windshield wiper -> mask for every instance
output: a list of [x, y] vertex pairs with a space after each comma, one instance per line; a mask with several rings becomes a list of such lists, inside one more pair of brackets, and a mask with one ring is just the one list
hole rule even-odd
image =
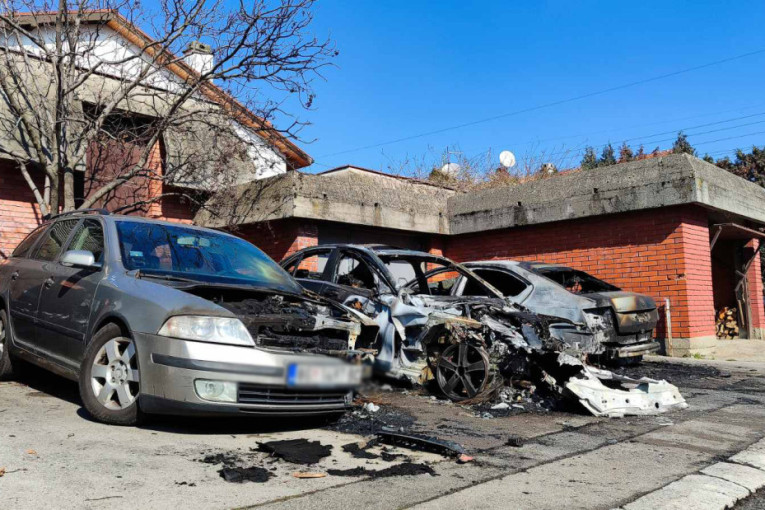
[[139, 269], [135, 274], [135, 278], [142, 278], [146, 277], [158, 279], [162, 279], [168, 281], [184, 282], [193, 283], [200, 283], [200, 281], [192, 279], [166, 274], [155, 274], [143, 272]]

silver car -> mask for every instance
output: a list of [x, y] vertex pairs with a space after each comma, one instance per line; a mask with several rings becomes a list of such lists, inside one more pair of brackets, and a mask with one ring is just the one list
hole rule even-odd
[[304, 291], [296, 281], [256, 247], [230, 234], [195, 227], [92, 211], [61, 215], [32, 232], [5, 261], [0, 262], [0, 377], [9, 377], [22, 359], [79, 382], [80, 395], [87, 411], [98, 420], [123, 425], [136, 423], [144, 413], [258, 414], [269, 413], [308, 414], [343, 411], [350, 402], [353, 390], [360, 382], [361, 366], [349, 363], [356, 340], [365, 335], [377, 336], [377, 328], [361, 322], [349, 310]]

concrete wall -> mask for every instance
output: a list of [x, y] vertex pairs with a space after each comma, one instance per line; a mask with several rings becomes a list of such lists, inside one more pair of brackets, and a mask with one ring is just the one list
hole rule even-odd
[[706, 162], [685, 154], [679, 154], [620, 164], [616, 166], [573, 172], [515, 186], [453, 196], [449, 200], [450, 233], [458, 234], [559, 221], [632, 211], [695, 203], [765, 223], [765, 189]]

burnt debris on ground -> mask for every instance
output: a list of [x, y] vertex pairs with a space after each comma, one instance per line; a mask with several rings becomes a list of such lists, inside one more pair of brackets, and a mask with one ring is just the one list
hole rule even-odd
[[323, 445], [318, 441], [310, 441], [302, 438], [288, 440], [274, 441], [258, 443], [258, 451], [266, 452], [285, 461], [290, 463], [308, 465], [318, 463], [321, 459], [331, 455], [332, 445]]
[[368, 476], [372, 478], [383, 478], [395, 476], [407, 476], [424, 474], [428, 474], [432, 476], [438, 476], [430, 465], [420, 463], [405, 462], [382, 469], [377, 470], [360, 467], [342, 470], [336, 469], [330, 469], [326, 472], [332, 476], [350, 476], [354, 477], [363, 476]]
[[264, 483], [266, 482], [275, 475], [267, 469], [256, 466], [251, 467], [224, 467], [218, 471], [220, 475], [226, 482], [235, 483], [251, 482], [260, 483]]

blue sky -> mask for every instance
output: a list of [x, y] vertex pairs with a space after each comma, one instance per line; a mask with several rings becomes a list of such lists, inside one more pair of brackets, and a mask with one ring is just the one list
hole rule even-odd
[[684, 129], [701, 154], [708, 152], [718, 157], [740, 146], [765, 145], [765, 52], [662, 79], [533, 111], [394, 143], [387, 142], [563, 100], [765, 49], [765, 2], [657, 1], [628, 2], [442, 1], [355, 1], [323, 0], [315, 8], [315, 30], [318, 36], [331, 35], [340, 53], [333, 68], [325, 70], [325, 80], [315, 82], [317, 97], [313, 111], [295, 113], [313, 124], [300, 134], [313, 142], [301, 144], [317, 161], [308, 171], [318, 171], [348, 163], [386, 171], [408, 158], [435, 157], [448, 147], [470, 157], [491, 151], [511, 150], [520, 156], [533, 153], [568, 153], [578, 162], [577, 152], [587, 145], [599, 146], [631, 139], [633, 147], [645, 142], [647, 150], [670, 147], [674, 134], [657, 134]]

